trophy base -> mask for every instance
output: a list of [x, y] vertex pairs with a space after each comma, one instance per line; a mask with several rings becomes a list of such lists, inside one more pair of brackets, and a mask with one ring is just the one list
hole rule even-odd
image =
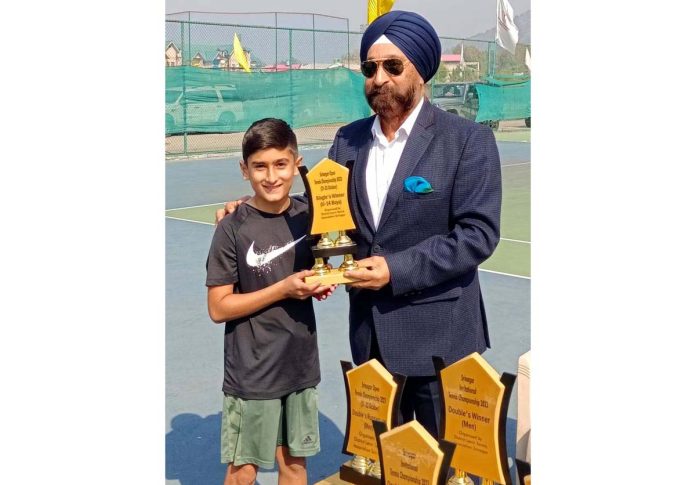
[[347, 463], [340, 466], [339, 477], [343, 481], [358, 485], [381, 485], [381, 479], [370, 475], [362, 474], [354, 469], [350, 466], [350, 462]]
[[359, 280], [355, 279], [349, 278], [344, 275], [344, 272], [337, 269], [332, 269], [327, 273], [322, 275], [318, 275], [310, 276], [305, 278], [305, 282], [309, 285], [318, 281], [323, 285], [344, 284], [348, 285]]

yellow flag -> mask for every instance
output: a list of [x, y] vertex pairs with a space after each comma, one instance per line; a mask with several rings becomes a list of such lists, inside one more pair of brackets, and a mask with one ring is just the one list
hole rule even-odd
[[392, 7], [396, 0], [368, 0], [368, 17], [367, 21], [368, 25], [378, 17], [390, 11]]
[[238, 64], [247, 72], [251, 72], [249, 64], [245, 54], [238, 37], [236, 33], [234, 34], [233, 51], [233, 55]]

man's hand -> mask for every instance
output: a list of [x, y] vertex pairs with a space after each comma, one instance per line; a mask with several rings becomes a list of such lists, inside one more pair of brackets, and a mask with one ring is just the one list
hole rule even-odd
[[361, 280], [350, 285], [355, 288], [361, 288], [375, 290], [379, 290], [390, 282], [390, 272], [385, 258], [380, 256], [372, 256], [355, 262], [360, 267], [356, 270], [346, 271], [344, 276]]
[[227, 214], [233, 213], [236, 209], [240, 205], [252, 197], [249, 196], [244, 196], [239, 199], [234, 201], [228, 202], [225, 203], [224, 208], [216, 210], [215, 222], [216, 226]]

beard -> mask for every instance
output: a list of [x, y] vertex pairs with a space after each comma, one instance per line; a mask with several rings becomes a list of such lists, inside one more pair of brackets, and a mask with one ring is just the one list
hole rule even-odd
[[368, 103], [375, 113], [384, 118], [400, 118], [413, 107], [416, 95], [416, 85], [410, 84], [404, 93], [398, 92], [392, 88], [385, 85], [379, 87], [365, 88], [365, 95]]

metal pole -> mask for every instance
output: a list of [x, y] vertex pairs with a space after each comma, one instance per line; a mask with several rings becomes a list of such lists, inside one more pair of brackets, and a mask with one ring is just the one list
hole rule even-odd
[[316, 48], [315, 27], [315, 14], [312, 14], [313, 28], [313, 69], [316, 69]]
[[278, 60], [278, 26], [277, 11], [275, 14], [275, 63], [274, 67], [276, 72], [277, 72]]
[[182, 83], [182, 95], [181, 99], [183, 106], [183, 122], [184, 136], [183, 140], [184, 146], [184, 155], [188, 156], [187, 134], [188, 130], [187, 117], [187, 103], [186, 80], [186, 70], [185, 66], [183, 70]]
[[186, 66], [187, 58], [185, 48], [186, 46], [184, 28], [184, 23], [182, 22], [180, 23], [180, 27], [181, 43], [182, 47], [181, 51], [182, 55], [182, 66]]
[[293, 126], [295, 125], [294, 120], [294, 114], [293, 103], [294, 99], [293, 84], [292, 56], [292, 29], [289, 29], [289, 66], [290, 86], [290, 107], [289, 109], [290, 125]]
[[346, 23], [347, 43], [347, 58], [348, 68], [350, 69], [351, 64], [350, 53], [350, 34], [349, 23], [348, 19], [346, 19]]

